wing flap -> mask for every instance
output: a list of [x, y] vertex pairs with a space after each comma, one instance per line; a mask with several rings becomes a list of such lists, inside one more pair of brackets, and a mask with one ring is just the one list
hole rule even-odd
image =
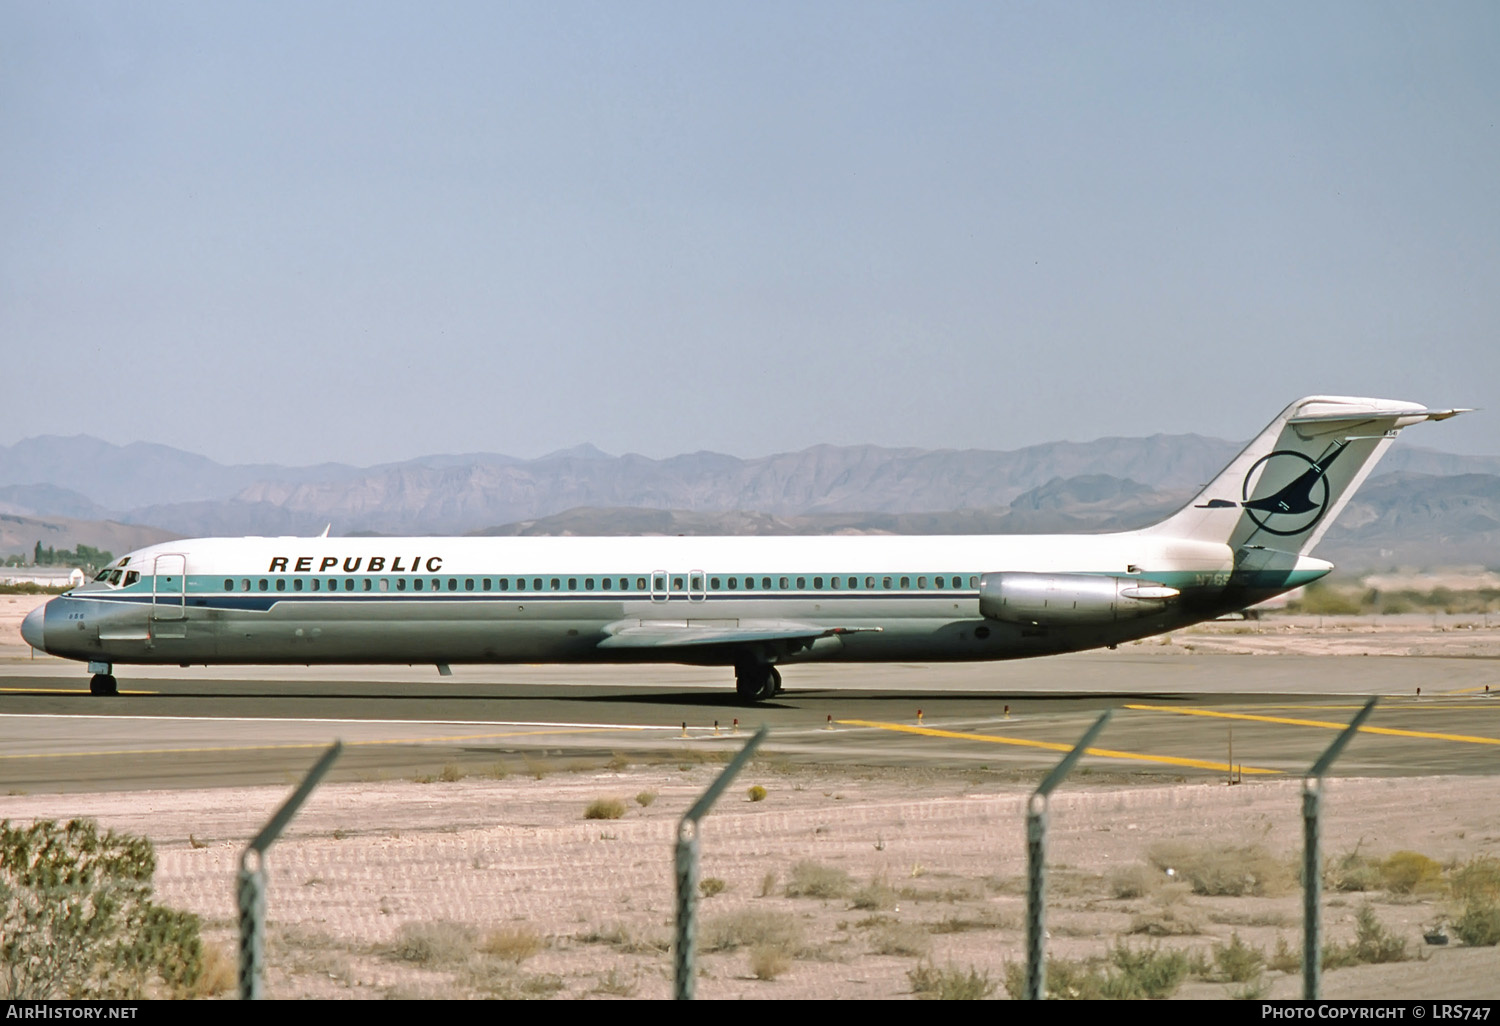
[[857, 632], [880, 631], [877, 627], [829, 626], [786, 621], [760, 621], [739, 619], [734, 621], [627, 620], [608, 625], [605, 629], [608, 636], [598, 644], [598, 648], [619, 649], [642, 649], [744, 644], [783, 641], [813, 641], [821, 638]]

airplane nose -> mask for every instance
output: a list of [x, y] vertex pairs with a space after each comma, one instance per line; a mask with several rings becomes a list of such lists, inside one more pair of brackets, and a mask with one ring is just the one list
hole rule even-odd
[[32, 648], [45, 652], [44, 635], [45, 602], [27, 614], [22, 623], [21, 632], [23, 638]]

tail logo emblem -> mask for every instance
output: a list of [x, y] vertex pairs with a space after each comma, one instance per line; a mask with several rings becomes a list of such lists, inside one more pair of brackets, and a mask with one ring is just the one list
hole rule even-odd
[[[1335, 444], [1316, 461], [1296, 450], [1276, 450], [1258, 459], [1245, 475], [1241, 502], [1219, 499], [1199, 504], [1198, 508], [1242, 508], [1260, 529], [1278, 536], [1298, 535], [1310, 530], [1322, 517], [1328, 508], [1331, 492], [1326, 474], [1331, 464], [1347, 447], [1347, 441]], [[1270, 493], [1251, 498], [1252, 481], [1262, 485], [1260, 491]]]

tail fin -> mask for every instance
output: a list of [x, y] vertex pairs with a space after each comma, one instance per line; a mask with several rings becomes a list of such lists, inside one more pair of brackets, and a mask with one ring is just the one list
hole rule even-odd
[[1401, 428], [1427, 420], [1443, 420], [1465, 410], [1431, 410], [1415, 403], [1369, 398], [1314, 396], [1294, 401], [1185, 508], [1145, 532], [1228, 544], [1237, 551], [1247, 545], [1301, 554], [1312, 549], [1373, 468]]

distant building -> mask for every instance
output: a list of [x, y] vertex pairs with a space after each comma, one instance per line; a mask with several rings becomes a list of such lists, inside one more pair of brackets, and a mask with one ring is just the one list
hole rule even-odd
[[83, 570], [64, 566], [28, 566], [26, 567], [0, 567], [0, 584], [7, 585], [32, 584], [44, 588], [75, 587], [85, 583], [86, 578]]

